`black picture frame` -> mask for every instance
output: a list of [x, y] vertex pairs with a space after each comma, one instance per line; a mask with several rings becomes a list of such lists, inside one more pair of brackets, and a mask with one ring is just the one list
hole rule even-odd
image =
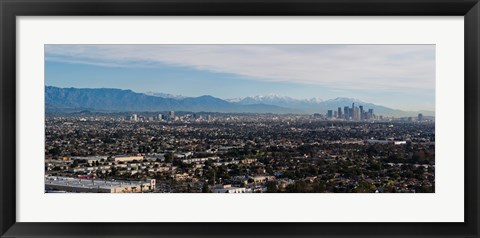
[[[1, 29], [0, 50], [1, 57], [0, 70], [1, 74], [0, 109], [0, 237], [110, 237], [116, 236], [129, 237], [302, 237], [479, 237], [479, 153], [479, 106], [480, 8], [479, 0], [301, 0], [173, 0], [105, 0], [101, 1], [83, 0], [0, 0]], [[187, 15], [206, 16], [234, 15], [251, 16], [304, 16], [308, 15], [369, 16], [389, 15], [402, 16], [430, 16], [449, 15], [464, 16], [465, 38], [465, 185], [465, 222], [461, 223], [40, 223], [30, 223], [16, 222], [16, 56], [16, 16], [97, 16], [99, 15], [113, 16]]]

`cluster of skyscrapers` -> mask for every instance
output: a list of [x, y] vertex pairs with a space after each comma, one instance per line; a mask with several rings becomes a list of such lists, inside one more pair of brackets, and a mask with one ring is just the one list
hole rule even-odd
[[175, 112], [174, 111], [170, 111], [168, 115], [159, 114], [156, 116], [155, 117], [153, 116], [148, 117], [140, 116], [136, 114], [132, 114], [129, 119], [132, 121], [138, 122], [139, 121], [156, 121], [154, 120], [161, 121], [173, 121], [177, 119], [175, 116]]
[[203, 113], [184, 113], [186, 112], [176, 114], [175, 111], [170, 111], [162, 115], [161, 113], [157, 114], [147, 113], [147, 115], [132, 114], [125, 119], [134, 122], [156, 122], [154, 121], [163, 122], [188, 122], [186, 121], [193, 122], [210, 122], [214, 120], [213, 116]]
[[341, 106], [340, 108], [339, 106], [337, 111], [332, 110], [328, 110], [327, 113], [327, 118], [336, 118], [348, 120], [367, 120], [374, 119], [375, 115], [374, 114], [374, 110], [372, 109], [368, 109], [368, 111], [365, 111], [363, 106], [358, 106], [357, 108], [353, 102], [351, 108], [347, 106], [343, 107], [343, 112]]

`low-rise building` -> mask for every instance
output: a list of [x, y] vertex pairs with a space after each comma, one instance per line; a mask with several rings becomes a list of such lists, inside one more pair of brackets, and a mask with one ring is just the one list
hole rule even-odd
[[90, 179], [86, 179], [65, 177], [61, 177], [47, 176], [45, 179], [45, 191], [61, 191], [77, 193], [134, 193], [151, 191], [155, 189], [155, 180], [153, 179], [145, 181], [126, 181], [112, 180]]
[[108, 160], [108, 156], [89, 156], [87, 157], [72, 157], [69, 159], [73, 161], [76, 160], [84, 160], [89, 164], [97, 162], [106, 161]]
[[119, 162], [123, 162], [138, 161], [142, 161], [143, 160], [143, 156], [136, 156], [122, 155], [118, 155], [113, 157], [112, 157], [108, 160], [112, 161]]
[[242, 187], [233, 187], [230, 185], [218, 185], [212, 189], [213, 193], [246, 193], [246, 188]]

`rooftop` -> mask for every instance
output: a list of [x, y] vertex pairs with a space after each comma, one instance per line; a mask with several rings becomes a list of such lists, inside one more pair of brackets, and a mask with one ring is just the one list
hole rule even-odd
[[144, 181], [124, 181], [112, 180], [90, 179], [84, 179], [64, 177], [45, 177], [45, 185], [69, 186], [70, 187], [96, 188], [106, 189], [117, 188], [125, 188], [135, 186], [139, 186], [143, 184], [147, 184], [150, 182]]

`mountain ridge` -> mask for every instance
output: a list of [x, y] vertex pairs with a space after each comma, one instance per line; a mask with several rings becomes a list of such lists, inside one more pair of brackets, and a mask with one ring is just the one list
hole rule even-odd
[[353, 102], [358, 106], [362, 105], [365, 110], [374, 109], [374, 114], [388, 116], [415, 116], [419, 113], [423, 113], [426, 116], [434, 116], [434, 112], [428, 111], [405, 111], [394, 109], [379, 105], [362, 101], [354, 98], [340, 97], [326, 100], [322, 100], [318, 97], [309, 99], [295, 99], [287, 96], [283, 96], [272, 94], [265, 96], [254, 96], [232, 99], [222, 99], [207, 95], [196, 97], [188, 97], [163, 93], [138, 93], [128, 89], [102, 88], [62, 88], [51, 86], [45, 86], [45, 101], [47, 110], [56, 110], [78, 108], [108, 111], [189, 111], [198, 112], [202, 111], [230, 113], [250, 113], [307, 114], [320, 113], [324, 114], [328, 110], [337, 110], [339, 106], [343, 112], [345, 106], [351, 107]]
[[94, 89], [86, 88], [62, 88], [51, 86], [45, 86], [45, 102], [47, 110], [81, 108], [108, 111], [189, 111], [199, 112], [201, 111], [220, 112], [230, 112], [277, 113], [281, 114], [288, 113], [303, 113], [298, 110], [270, 105], [259, 104], [245, 105], [240, 105], [228, 102], [221, 99], [206, 95], [198, 97], [188, 97], [180, 99], [166, 98], [137, 93], [131, 90], [104, 88], [98, 88]]

